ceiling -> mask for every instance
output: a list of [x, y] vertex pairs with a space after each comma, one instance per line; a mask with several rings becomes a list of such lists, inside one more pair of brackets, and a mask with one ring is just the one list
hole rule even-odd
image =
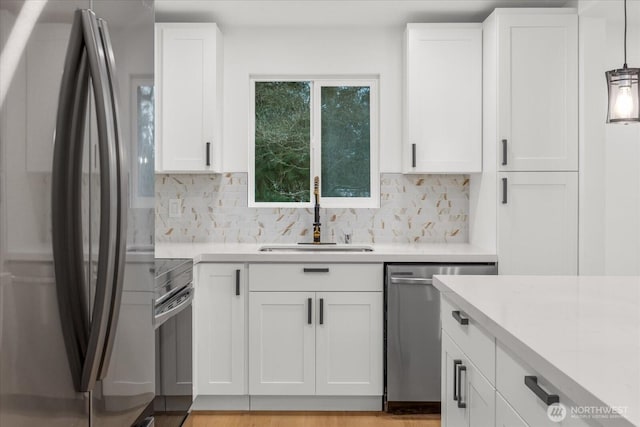
[[161, 22], [179, 21], [184, 22], [216, 22], [220, 26], [277, 26], [281, 27], [322, 26], [402, 26], [408, 22], [482, 22], [496, 7], [577, 7], [577, 0], [155, 0], [156, 21]]

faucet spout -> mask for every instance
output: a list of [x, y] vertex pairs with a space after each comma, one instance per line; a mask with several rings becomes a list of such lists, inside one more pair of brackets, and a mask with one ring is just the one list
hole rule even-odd
[[320, 207], [319, 200], [320, 196], [319, 191], [319, 178], [317, 175], [314, 179], [314, 195], [315, 199], [314, 212], [313, 235], [313, 243], [318, 244], [321, 242], [321, 234], [320, 211]]

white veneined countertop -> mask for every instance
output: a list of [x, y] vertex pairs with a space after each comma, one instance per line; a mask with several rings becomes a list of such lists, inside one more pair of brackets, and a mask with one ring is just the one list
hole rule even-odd
[[313, 262], [328, 263], [333, 262], [360, 263], [397, 262], [497, 262], [496, 254], [468, 244], [368, 244], [362, 245], [354, 243], [353, 246], [373, 246], [374, 252], [340, 252], [328, 251], [324, 252], [286, 251], [260, 252], [260, 247], [279, 245], [259, 244], [179, 243], [155, 244], [155, 258], [193, 258], [195, 263], [204, 262]]
[[622, 418], [605, 420], [613, 425], [640, 425], [640, 277], [548, 276], [436, 276], [435, 285], [443, 294], [506, 346], [579, 405], [615, 407], [627, 407]]

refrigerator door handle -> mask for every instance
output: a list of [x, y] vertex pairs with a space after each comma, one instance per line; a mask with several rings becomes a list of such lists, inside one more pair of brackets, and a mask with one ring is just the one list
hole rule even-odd
[[[95, 14], [89, 10], [76, 10], [66, 57], [58, 109], [52, 178], [52, 238], [58, 303], [68, 357], [76, 391], [81, 392], [91, 391], [97, 379], [108, 332], [108, 323], [113, 301], [113, 289], [118, 243], [113, 231], [117, 228], [118, 215], [116, 150], [114, 142], [114, 121], [103, 46], [99, 43], [99, 33]], [[97, 263], [97, 274], [91, 319], [88, 318], [87, 289], [85, 274], [85, 254], [90, 267], [94, 262], [90, 246], [88, 255], [84, 253], [82, 218], [82, 159], [89, 76], [91, 80], [95, 102], [100, 160], [100, 234]]]
[[117, 226], [112, 231], [112, 237], [115, 242], [116, 253], [115, 257], [112, 298], [105, 345], [104, 347], [98, 379], [102, 379], [106, 376], [116, 334], [123, 289], [123, 284], [126, 250], [127, 218], [129, 195], [128, 169], [126, 165], [126, 154], [120, 126], [118, 105], [118, 89], [114, 55], [107, 23], [102, 19], [98, 19], [98, 25], [105, 56], [105, 62], [108, 78], [110, 99], [113, 121], [113, 143], [115, 150], [117, 185]]
[[100, 232], [95, 293], [87, 351], [85, 355], [79, 392], [92, 390], [101, 373], [102, 360], [109, 333], [109, 322], [115, 297], [113, 286], [116, 276], [115, 270], [118, 256], [118, 240], [115, 231], [118, 226], [118, 194], [117, 157], [114, 131], [115, 127], [105, 54], [100, 37], [97, 19], [92, 10], [80, 10], [76, 12], [82, 14], [83, 31], [95, 101], [98, 133], [98, 149], [100, 156]]
[[83, 41], [82, 15], [75, 13], [65, 60], [57, 113], [52, 174], [52, 245], [58, 306], [68, 361], [75, 389], [80, 391], [84, 360], [88, 345], [89, 325], [87, 301], [82, 226], [82, 202], [81, 198], [82, 180], [82, 155], [89, 82], [88, 61]]

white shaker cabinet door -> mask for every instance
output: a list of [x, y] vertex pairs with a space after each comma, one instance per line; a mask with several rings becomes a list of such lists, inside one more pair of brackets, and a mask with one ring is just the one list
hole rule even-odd
[[486, 427], [495, 425], [495, 389], [446, 332], [442, 330], [442, 338], [441, 405], [442, 427]]
[[252, 292], [250, 296], [249, 311], [249, 394], [254, 395], [315, 395], [315, 323], [314, 319], [315, 303], [315, 292]]
[[464, 173], [481, 172], [482, 166], [482, 24], [408, 24], [406, 31], [406, 106], [404, 173]]
[[441, 365], [441, 419], [442, 427], [461, 427], [468, 426], [468, 421], [466, 408], [459, 406], [459, 389], [464, 388], [464, 384], [459, 376], [461, 364], [468, 363], [465, 355], [444, 330], [442, 332]]
[[467, 407], [469, 427], [483, 427], [495, 425], [495, 390], [485, 377], [480, 372], [474, 364], [471, 361], [464, 363], [466, 370], [463, 374], [463, 382], [461, 399], [464, 401]]
[[194, 344], [195, 352], [194, 387], [196, 395], [247, 395], [246, 362], [246, 300], [247, 296], [246, 273], [244, 264], [224, 264], [204, 263], [198, 265], [198, 276], [194, 299]]
[[498, 16], [498, 136], [500, 169], [507, 171], [576, 171], [578, 167], [578, 18], [576, 14], [523, 14], [502, 14]]
[[578, 179], [577, 172], [514, 172], [499, 174], [498, 241], [498, 260], [499, 274], [534, 275], [577, 275], [578, 245]]
[[328, 292], [316, 294], [317, 307], [316, 326], [316, 395], [370, 395], [379, 396], [383, 394], [383, 371], [382, 354], [383, 350], [382, 335], [383, 321], [382, 292]]
[[221, 144], [221, 66], [221, 34], [216, 25], [211, 23], [158, 23], [156, 27], [156, 64], [155, 68], [156, 88], [156, 137], [157, 157], [156, 170], [164, 172], [219, 172], [221, 168], [220, 148]]
[[496, 427], [530, 427], [516, 412], [509, 404], [500, 394], [501, 393], [496, 393]]

